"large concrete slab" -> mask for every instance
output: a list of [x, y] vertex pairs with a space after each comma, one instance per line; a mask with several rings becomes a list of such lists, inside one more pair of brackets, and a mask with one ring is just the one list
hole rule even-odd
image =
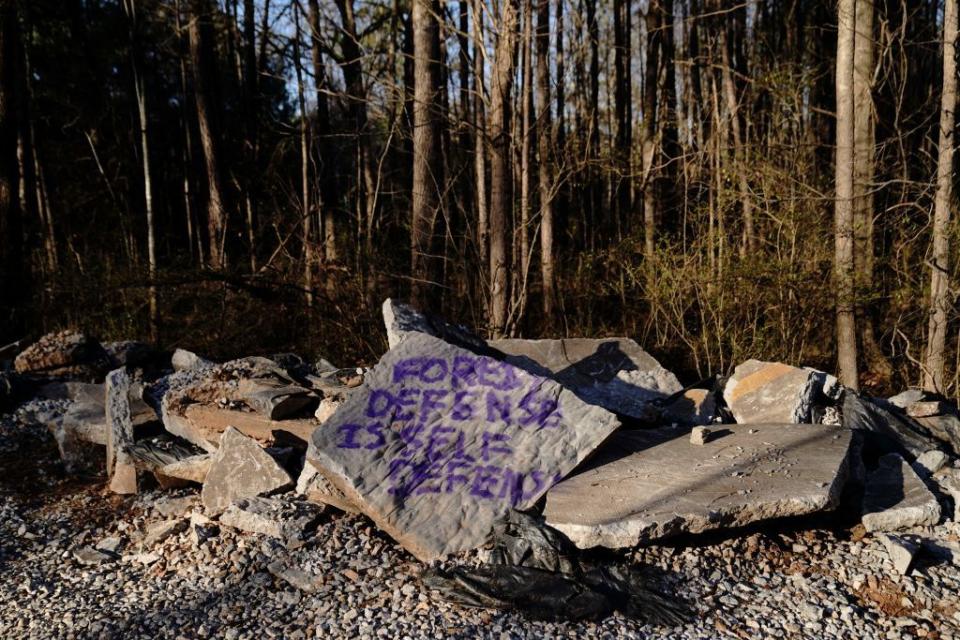
[[489, 345], [506, 356], [505, 361], [533, 373], [551, 377], [573, 391], [583, 400], [622, 415], [643, 420], [654, 420], [659, 412], [653, 401], [661, 401], [682, 390], [682, 386], [674, 374], [666, 369], [629, 337], [596, 338], [545, 339], [538, 340], [506, 339], [489, 341]]
[[686, 532], [696, 533], [728, 526], [739, 526], [766, 519], [806, 514], [836, 507], [847, 476], [850, 431], [825, 425], [755, 424], [751, 425], [714, 425], [712, 438], [703, 445], [693, 445], [685, 428], [670, 428], [617, 432], [594, 456], [585, 470], [557, 484], [548, 492], [545, 512], [546, 522], [567, 535], [579, 548], [602, 547], [618, 548]]
[[568, 473], [620, 425], [615, 416], [600, 407], [588, 405], [554, 381], [455, 346], [426, 334], [413, 332], [387, 353], [367, 376], [365, 382], [313, 436], [307, 457], [355, 506], [424, 562], [482, 545], [496, 521], [511, 508], [528, 509], [558, 480]]
[[868, 475], [864, 493], [862, 522], [867, 531], [894, 531], [916, 526], [937, 524], [941, 514], [939, 503], [920, 478], [903, 458], [894, 452], [880, 457], [877, 468]]
[[751, 359], [737, 366], [725, 386], [723, 394], [726, 403], [737, 423], [809, 423], [814, 421], [814, 406], [828, 379], [827, 374], [810, 369], [800, 368], [777, 362], [767, 362]]

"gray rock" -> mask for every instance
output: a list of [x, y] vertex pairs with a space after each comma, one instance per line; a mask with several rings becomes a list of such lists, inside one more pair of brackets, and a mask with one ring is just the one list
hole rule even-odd
[[87, 546], [74, 550], [73, 555], [81, 564], [88, 565], [96, 565], [115, 560], [116, 556], [109, 552], [91, 547]]
[[946, 444], [953, 454], [960, 456], [960, 419], [957, 415], [950, 413], [945, 414], [914, 418], [915, 422], [922, 426], [925, 429], [937, 440], [941, 443]]
[[315, 527], [322, 513], [322, 508], [307, 503], [290, 501], [277, 498], [255, 497], [239, 500], [231, 504], [220, 516], [220, 523], [243, 531], [271, 536], [291, 544], [304, 540]]
[[110, 368], [111, 360], [98, 341], [81, 333], [67, 330], [45, 335], [17, 355], [14, 362], [16, 372], [41, 377], [79, 377], [87, 379], [99, 378]]
[[152, 524], [148, 527], [141, 544], [143, 548], [149, 549], [163, 541], [169, 537], [180, 533], [186, 530], [188, 523], [186, 519], [179, 518]]
[[209, 453], [196, 455], [174, 462], [164, 465], [158, 469], [159, 473], [169, 477], [176, 478], [202, 484], [205, 480], [210, 468], [213, 463], [214, 455]]
[[272, 379], [257, 378], [241, 380], [239, 384], [239, 397], [250, 407], [262, 415], [274, 420], [282, 420], [303, 410], [311, 404], [316, 402], [316, 398], [304, 388], [298, 385]]
[[220, 514], [235, 500], [257, 496], [278, 491], [292, 487], [293, 481], [289, 474], [262, 448], [253, 440], [232, 427], [228, 427], [222, 435], [219, 448], [206, 475], [201, 495], [204, 506], [209, 514]]
[[306, 460], [302, 471], [297, 481], [296, 492], [310, 501], [331, 506], [348, 513], [359, 513], [357, 507], [351, 503], [344, 493], [336, 487], [319, 472], [312, 462]]
[[888, 398], [887, 402], [900, 409], [905, 410], [912, 404], [922, 401], [924, 394], [923, 390], [914, 388], [908, 389], [894, 396]]
[[715, 437], [703, 445], [692, 445], [682, 427], [617, 432], [598, 450], [585, 469], [558, 484], [548, 492], [544, 515], [548, 524], [561, 531], [580, 548], [600, 546], [618, 548], [685, 532], [696, 533], [725, 527], [740, 526], [766, 519], [812, 513], [837, 507], [848, 472], [848, 453], [852, 435], [845, 429], [823, 425], [716, 425]]
[[104, 349], [111, 360], [114, 367], [129, 366], [136, 366], [141, 365], [148, 361], [153, 355], [153, 349], [148, 345], [142, 342], [131, 340], [108, 342], [103, 344]]
[[690, 436], [690, 443], [696, 445], [705, 445], [708, 441], [712, 431], [708, 428], [703, 426], [693, 427]]
[[134, 434], [130, 399], [131, 377], [124, 366], [109, 373], [106, 378], [107, 463], [107, 472], [110, 479], [110, 488], [114, 493], [128, 494], [137, 493], [137, 480], [136, 469], [125, 448], [134, 443]]
[[863, 502], [863, 513], [862, 522], [867, 531], [894, 531], [920, 525], [935, 525], [940, 519], [940, 507], [935, 497], [926, 487], [923, 482], [901, 456], [891, 453], [881, 457], [877, 468], [868, 475]]
[[278, 560], [269, 564], [267, 568], [270, 573], [276, 577], [288, 583], [294, 587], [306, 593], [314, 593], [323, 583], [323, 576], [319, 575], [289, 566], [286, 562]]
[[116, 554], [121, 544], [121, 539], [118, 537], [108, 537], [99, 541], [96, 545], [95, 549], [112, 554]]
[[913, 464], [913, 468], [921, 477], [926, 478], [937, 472], [949, 462], [949, 457], [943, 452], [939, 450], [932, 450], [924, 453], [917, 457]]
[[493, 340], [488, 345], [506, 355], [504, 361], [534, 374], [552, 378], [575, 393], [583, 402], [600, 406], [615, 413], [637, 419], [651, 421], [659, 416], [658, 403], [681, 391], [682, 387], [674, 374], [663, 367], [634, 341], [627, 338], [574, 338], [534, 340], [511, 339]]
[[437, 337], [447, 342], [479, 353], [490, 354], [490, 350], [485, 341], [475, 335], [465, 327], [452, 324], [437, 317], [422, 313], [411, 306], [389, 298], [384, 301], [382, 308], [382, 313], [388, 339], [388, 344], [391, 349], [395, 347], [410, 334], [419, 333]]
[[179, 497], [170, 497], [166, 496], [156, 501], [153, 506], [156, 511], [161, 515], [167, 518], [184, 516], [199, 504], [198, 496], [194, 495], [188, 495]]
[[907, 406], [906, 411], [907, 415], [915, 418], [936, 416], [953, 413], [956, 411], [955, 407], [944, 401], [940, 400], [924, 400], [914, 402]]
[[815, 404], [824, 393], [824, 386], [830, 383], [826, 374], [814, 370], [795, 367], [777, 362], [765, 362], [751, 359], [737, 366], [724, 387], [723, 397], [737, 423], [809, 423], [814, 421]]
[[954, 507], [952, 518], [955, 522], [960, 522], [960, 469], [954, 468], [946, 467], [941, 469], [935, 474], [933, 479], [938, 489], [944, 494], [948, 496], [952, 499]]
[[365, 514], [424, 562], [482, 545], [496, 521], [511, 508], [528, 509], [555, 482], [564, 476], [620, 425], [615, 416], [600, 407], [588, 405], [555, 382], [490, 358], [478, 355], [422, 333], [411, 333], [383, 357], [364, 382], [327, 423], [313, 433], [307, 458]]
[[882, 534], [878, 537], [884, 546], [895, 569], [901, 575], [906, 575], [919, 548], [919, 546], [906, 538], [899, 536], [887, 534]]
[[201, 357], [194, 353], [183, 349], [177, 348], [174, 352], [171, 358], [171, 362], [172, 366], [175, 371], [183, 371], [200, 370], [211, 367], [215, 364], [214, 363]]

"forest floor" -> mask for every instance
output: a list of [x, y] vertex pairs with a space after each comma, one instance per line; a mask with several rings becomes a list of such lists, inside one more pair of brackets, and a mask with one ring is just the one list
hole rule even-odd
[[[108, 493], [103, 478], [65, 475], [49, 432], [32, 420], [30, 405], [0, 417], [0, 638], [371, 638], [476, 637], [701, 638], [731, 637], [908, 638], [960, 638], [960, 573], [951, 561], [923, 556], [907, 576], [897, 575], [880, 540], [862, 531], [819, 523], [811, 530], [790, 522], [648, 547], [610, 555], [642, 567], [652, 587], [692, 605], [692, 622], [675, 628], [657, 627], [616, 614], [599, 621], [538, 621], [516, 613], [459, 608], [435, 599], [417, 580], [421, 565], [363, 517], [328, 512], [307, 544], [292, 550], [265, 536], [242, 533], [225, 526], [206, 539], [190, 526], [178, 529], [151, 545], [143, 536], [156, 522], [186, 517], [199, 503], [197, 490], [150, 491], [126, 498]], [[959, 541], [960, 525], [951, 523], [921, 530], [927, 539]], [[85, 555], [81, 550], [99, 547], [106, 551]], [[299, 570], [290, 574], [277, 569], [278, 564]]]

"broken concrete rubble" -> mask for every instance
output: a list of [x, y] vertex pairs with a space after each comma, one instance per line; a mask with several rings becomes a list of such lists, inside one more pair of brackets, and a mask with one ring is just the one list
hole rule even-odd
[[132, 379], [124, 366], [109, 373], [106, 379], [107, 462], [107, 473], [110, 478], [110, 488], [114, 493], [126, 494], [137, 493], [137, 470], [125, 449], [134, 443], [134, 435], [130, 404], [130, 390]]
[[295, 545], [305, 539], [309, 531], [315, 527], [322, 513], [322, 509], [307, 503], [287, 501], [279, 498], [251, 497], [235, 501], [228, 506], [219, 519], [221, 524], [252, 533], [267, 535], [284, 541], [288, 546]]
[[253, 440], [232, 427], [228, 427], [221, 437], [220, 445], [207, 472], [201, 494], [201, 498], [207, 513], [214, 515], [220, 514], [235, 500], [253, 497], [278, 491], [292, 487], [293, 482], [289, 474], [265, 451]]
[[734, 372], [725, 385], [723, 394], [724, 400], [738, 423], [805, 423], [818, 422], [818, 404], [834, 393], [835, 379], [822, 372], [790, 366], [782, 363], [748, 360], [735, 368]]
[[589, 404], [594, 404], [621, 415], [647, 421], [655, 419], [659, 413], [658, 403], [681, 391], [682, 387], [674, 374], [663, 367], [633, 340], [623, 337], [598, 339], [583, 338], [531, 340], [511, 339], [493, 340], [488, 345], [505, 354], [504, 361], [534, 374], [552, 378]]
[[331, 506], [348, 513], [359, 513], [358, 509], [349, 500], [344, 493], [336, 487], [320, 473], [310, 460], [305, 460], [303, 468], [296, 485], [296, 492], [310, 501]]
[[547, 523], [564, 533], [579, 547], [624, 547], [685, 532], [697, 533], [722, 527], [738, 526], [772, 518], [801, 515], [836, 508], [847, 476], [851, 435], [847, 430], [825, 425], [717, 425], [715, 437], [702, 446], [692, 445], [684, 428], [668, 428], [618, 432], [598, 450], [585, 469], [555, 485], [547, 494], [545, 513]]
[[81, 333], [67, 330], [45, 335], [17, 355], [14, 362], [15, 369], [18, 373], [51, 378], [62, 377], [74, 377], [90, 380], [100, 378], [110, 369], [111, 361], [103, 347], [94, 339]]
[[199, 454], [175, 461], [162, 466], [157, 471], [166, 476], [202, 484], [205, 480], [211, 466], [214, 458], [213, 454]]
[[437, 317], [425, 314], [404, 303], [388, 298], [382, 304], [382, 313], [387, 335], [389, 348], [394, 348], [409, 335], [419, 333], [436, 337], [454, 345], [484, 354], [492, 354], [485, 341], [474, 334], [464, 326], [455, 325]]
[[201, 357], [194, 353], [183, 349], [177, 348], [174, 352], [171, 358], [171, 363], [174, 371], [182, 371], [199, 370], [212, 367], [214, 363]]
[[708, 427], [699, 426], [692, 429], [690, 436], [690, 443], [696, 445], [705, 445], [708, 441], [711, 435], [711, 431]]
[[920, 426], [908, 417], [895, 413], [878, 403], [848, 390], [843, 394], [842, 407], [842, 422], [845, 427], [863, 432], [869, 436], [867, 441], [868, 447], [877, 449], [882, 453], [902, 452], [914, 457], [939, 447], [939, 442], [933, 438]]
[[919, 546], [905, 537], [887, 534], [881, 534], [879, 538], [885, 548], [896, 571], [901, 575], [906, 575], [910, 568]]
[[358, 508], [424, 562], [481, 545], [496, 521], [510, 508], [528, 509], [551, 485], [566, 474], [620, 425], [614, 415], [599, 407], [588, 405], [552, 380], [533, 375], [508, 364], [467, 351], [422, 333], [411, 333], [385, 355], [360, 387], [325, 425], [314, 432], [307, 457]]
[[253, 412], [220, 408], [207, 405], [193, 404], [185, 407], [182, 414], [169, 416], [170, 422], [169, 430], [208, 451], [215, 451], [221, 435], [228, 427], [232, 427], [265, 446], [272, 446], [283, 440], [281, 434], [286, 434], [296, 440], [306, 444], [318, 424], [312, 419], [296, 419], [277, 421]]
[[878, 467], [868, 474], [863, 501], [863, 513], [862, 522], [867, 531], [895, 531], [921, 525], [932, 525], [938, 523], [940, 516], [940, 507], [935, 496], [931, 493], [906, 461], [896, 453], [883, 455], [879, 460]]
[[949, 457], [941, 451], [937, 450], [932, 450], [924, 453], [917, 457], [913, 464], [913, 468], [921, 477], [926, 478], [934, 474], [949, 462]]
[[272, 420], [282, 420], [292, 416], [302, 411], [312, 404], [316, 405], [317, 399], [306, 389], [297, 385], [278, 380], [266, 379], [246, 379], [239, 382], [239, 396], [251, 409]]

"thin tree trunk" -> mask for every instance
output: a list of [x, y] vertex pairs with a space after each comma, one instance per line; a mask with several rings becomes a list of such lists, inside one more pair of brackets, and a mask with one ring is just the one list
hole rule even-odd
[[193, 171], [192, 138], [190, 131], [190, 121], [187, 104], [188, 90], [186, 60], [189, 53], [189, 44], [183, 36], [182, 17], [180, 0], [175, 0], [175, 10], [176, 30], [180, 47], [179, 54], [179, 77], [182, 100], [181, 117], [181, 122], [184, 134], [182, 178], [182, 190], [188, 245], [191, 258], [194, 252], [193, 247], [196, 242], [196, 249], [197, 261], [201, 264], [205, 263], [203, 243], [200, 232], [194, 230], [194, 214], [193, 199], [191, 191], [191, 175]]
[[518, 276], [521, 285], [515, 293], [518, 299], [519, 308], [525, 308], [527, 273], [531, 248], [530, 244], [531, 204], [531, 141], [532, 129], [531, 124], [533, 92], [532, 63], [533, 40], [532, 35], [532, 0], [524, 2], [523, 17], [522, 57], [523, 62], [522, 77], [520, 133], [521, 137], [520, 152], [520, 243]]
[[932, 243], [930, 311], [924, 367], [923, 384], [925, 390], [946, 393], [945, 368], [946, 337], [948, 326], [948, 315], [951, 305], [949, 289], [949, 242], [950, 210], [952, 194], [955, 117], [957, 102], [957, 79], [956, 54], [958, 27], [957, 0], [945, 0], [944, 8], [943, 49], [943, 85], [941, 97], [940, 127], [938, 149], [937, 183]]
[[838, 36], [836, 66], [836, 121], [835, 202], [835, 266], [837, 348], [839, 375], [841, 383], [854, 390], [858, 389], [856, 325], [855, 312], [853, 214], [854, 178], [854, 95], [853, 90], [854, 64], [855, 0], [839, 0], [838, 11]]
[[651, 0], [645, 15], [646, 37], [646, 67], [644, 75], [643, 98], [643, 117], [641, 135], [641, 149], [643, 161], [642, 187], [643, 197], [644, 255], [648, 262], [653, 259], [656, 230], [656, 177], [658, 158], [658, 147], [656, 139], [657, 119], [657, 90], [659, 71], [659, 56], [661, 32], [661, 11], [660, 0]]
[[631, 3], [627, 0], [615, 0], [614, 5], [614, 91], [616, 116], [615, 155], [617, 171], [613, 188], [616, 221], [619, 228], [631, 209], [631, 191], [629, 186], [631, 171], [630, 163], [632, 142], [632, 117], [631, 28]]
[[301, 31], [299, 3], [295, 2], [293, 6], [295, 30], [293, 45], [293, 57], [297, 87], [297, 97], [300, 114], [300, 124], [299, 128], [301, 169], [302, 239], [304, 259], [304, 288], [307, 306], [311, 306], [313, 302], [313, 273], [314, 255], [312, 233], [312, 216], [309, 174], [309, 142], [308, 119], [306, 111], [302, 65], [300, 54]]
[[555, 306], [555, 295], [553, 209], [554, 170], [552, 154], [553, 132], [551, 121], [550, 75], [549, 68], [550, 0], [537, 0], [537, 17], [536, 50], [537, 57], [536, 76], [537, 91], [536, 102], [539, 110], [537, 114], [538, 166], [538, 180], [541, 221], [540, 229], [541, 251], [541, 274], [543, 294], [543, 308], [544, 318], [548, 326], [552, 323]]
[[136, 0], [124, 0], [123, 5], [129, 25], [131, 66], [137, 103], [144, 189], [144, 205], [147, 233], [148, 274], [151, 282], [148, 290], [150, 335], [152, 343], [158, 342], [158, 314], [157, 291], [155, 282], [157, 266], [152, 183], [150, 167], [150, 152], [147, 109], [146, 104], [145, 85], [140, 66], [139, 35], [137, 25], [137, 13]]
[[474, 166], [477, 209], [477, 241], [479, 264], [487, 266], [489, 258], [489, 236], [486, 170], [486, 144], [487, 136], [485, 118], [485, 102], [484, 73], [485, 50], [483, 16], [480, 8], [481, 0], [472, 0], [471, 10], [474, 33], [474, 118], [475, 122], [474, 155]]
[[[875, 60], [873, 28], [874, 18], [874, 0], [856, 0], [856, 28], [854, 50], [854, 73], [853, 86], [855, 107], [854, 122], [854, 227], [856, 286], [858, 291], [869, 296], [873, 289], [873, 254], [874, 250], [873, 231], [873, 201], [872, 184], [874, 180], [875, 148], [874, 113], [872, 91]], [[868, 370], [879, 379], [889, 381], [893, 373], [892, 368], [883, 355], [875, 337], [869, 305], [865, 304], [862, 296], [858, 294], [857, 321], [861, 345]]]
[[503, 0], [500, 4], [499, 20], [492, 78], [488, 126], [491, 149], [490, 244], [490, 313], [491, 331], [494, 337], [503, 337], [505, 330], [507, 318], [509, 260], [507, 238], [507, 222], [512, 199], [512, 173], [510, 155], [511, 96], [515, 69], [515, 53], [517, 41], [518, 9], [516, 0]]
[[192, 0], [189, 30], [190, 48], [194, 74], [194, 91], [201, 145], [206, 168], [208, 193], [207, 202], [209, 242], [208, 256], [210, 268], [221, 269], [226, 266], [225, 246], [227, 222], [222, 193], [218, 149], [219, 145], [216, 114], [217, 102], [215, 87], [216, 69], [212, 46], [212, 26], [210, 20], [210, 8], [208, 0]]
[[259, 81], [256, 61], [255, 22], [255, 0], [244, 0], [242, 61], [243, 65], [243, 103], [245, 127], [246, 183], [244, 191], [244, 201], [249, 253], [249, 261], [251, 272], [256, 272], [257, 268], [256, 215], [255, 206], [259, 189], [258, 126], [259, 106]]
[[426, 302], [428, 285], [434, 275], [431, 263], [433, 226], [439, 206], [439, 192], [442, 182], [438, 179], [440, 163], [440, 115], [437, 111], [441, 86], [439, 62], [440, 58], [439, 28], [434, 0], [413, 0], [414, 65], [413, 146], [413, 172], [411, 226], [411, 256], [412, 300], [422, 307]]

